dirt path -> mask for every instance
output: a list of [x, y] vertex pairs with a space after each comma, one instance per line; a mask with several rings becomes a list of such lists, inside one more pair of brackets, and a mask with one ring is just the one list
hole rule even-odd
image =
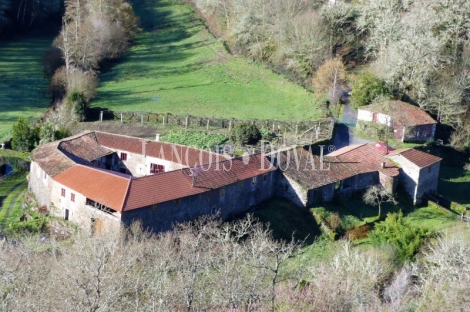
[[[8, 218], [10, 214], [18, 199], [19, 198], [24, 194], [26, 190], [24, 190], [15, 195], [15, 196], [12, 200], [8, 208], [4, 207], [0, 207], [0, 211], [3, 209], [7, 209], [7, 211], [5, 215], [3, 220], [1, 220], [0, 229], [0, 233], [4, 233], [3, 232], [6, 226], [6, 221]], [[8, 193], [11, 193], [19, 187], [25, 184], [26, 182], [27, 181], [23, 181], [16, 184], [12, 187], [9, 189]]]

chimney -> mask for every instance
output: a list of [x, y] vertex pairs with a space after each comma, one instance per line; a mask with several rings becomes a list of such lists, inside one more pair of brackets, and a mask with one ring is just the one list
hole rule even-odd
[[160, 140], [160, 135], [161, 134], [157, 133], [155, 139], [155, 141], [159, 142]]
[[382, 162], [381, 164], [381, 168], [384, 169], [385, 167], [385, 162]]

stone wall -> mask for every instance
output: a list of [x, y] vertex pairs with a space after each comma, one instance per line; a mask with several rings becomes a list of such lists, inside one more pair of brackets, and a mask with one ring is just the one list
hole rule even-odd
[[427, 125], [421, 125], [414, 127], [410, 128], [406, 128], [405, 133], [404, 141], [426, 141], [433, 140], [435, 135], [436, 128], [436, 124], [431, 124]]
[[37, 163], [33, 161], [30, 166], [29, 183], [28, 187], [30, 191], [32, 191], [35, 195], [40, 206], [45, 205], [49, 210], [51, 201], [51, 193], [53, 181], [51, 177], [44, 172]]
[[308, 190], [303, 186], [299, 183], [283, 174], [284, 173], [279, 172], [275, 186], [275, 196], [283, 198], [292, 202], [298, 206], [303, 207], [307, 206], [308, 200]]
[[321, 187], [316, 189], [309, 190], [308, 193], [307, 207], [309, 207], [313, 206], [313, 204], [321, 202], [328, 202], [332, 200], [334, 195], [335, 187], [335, 183], [333, 183]]
[[[52, 207], [50, 212], [54, 215], [61, 218], [65, 218], [67, 209], [68, 211], [68, 219], [73, 222], [79, 225], [85, 232], [92, 233], [92, 221], [94, 225], [99, 224], [102, 232], [117, 231], [121, 225], [121, 215], [118, 211], [112, 215], [97, 209], [91, 206], [86, 205], [86, 197], [83, 195], [55, 181], [53, 183], [51, 199], [55, 207]], [[62, 189], [65, 189], [65, 195], [62, 197]], [[72, 200], [72, 194], [74, 194], [75, 201]]]
[[126, 226], [130, 226], [134, 221], [140, 220], [144, 228], [151, 231], [158, 232], [171, 229], [174, 222], [183, 222], [193, 220], [201, 216], [206, 215], [218, 214], [222, 219], [226, 220], [236, 216], [250, 211], [251, 207], [269, 199], [273, 196], [276, 172], [270, 172], [265, 174], [257, 176], [255, 179], [248, 179], [199, 194], [161, 203], [156, 205], [146, 207], [128, 211], [122, 212], [122, 221]]
[[430, 193], [437, 190], [438, 180], [439, 178], [440, 162], [435, 163], [430, 166], [422, 168], [419, 172], [419, 178], [417, 191], [416, 198], [420, 202], [423, 195], [427, 193]]
[[405, 190], [412, 199], [414, 204], [418, 204], [419, 202], [416, 196], [416, 192], [419, 179], [419, 168], [415, 165], [402, 157], [392, 157], [391, 159], [398, 162], [402, 169], [399, 176], [400, 183]]

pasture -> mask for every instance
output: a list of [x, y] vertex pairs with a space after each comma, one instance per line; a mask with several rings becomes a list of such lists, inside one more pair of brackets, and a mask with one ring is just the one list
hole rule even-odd
[[210, 34], [189, 6], [165, 0], [144, 0], [134, 4], [134, 8], [141, 21], [142, 33], [137, 36], [135, 43], [117, 63], [102, 71], [97, 96], [92, 103], [92, 107], [106, 108], [117, 111], [146, 111], [153, 112], [248, 119], [308, 120], [321, 118], [325, 113], [325, 108], [320, 108], [319, 101], [310, 92], [265, 68], [244, 58], [230, 55], [221, 43]]
[[17, 121], [19, 116], [24, 116], [32, 118], [34, 120], [40, 117], [48, 107], [51, 98], [48, 90], [49, 80], [43, 73], [42, 58], [45, 52], [49, 49], [54, 38], [54, 35], [41, 35], [37, 36], [21, 37], [14, 40], [6, 41], [0, 41], [0, 141], [7, 139], [10, 135], [12, 124]]

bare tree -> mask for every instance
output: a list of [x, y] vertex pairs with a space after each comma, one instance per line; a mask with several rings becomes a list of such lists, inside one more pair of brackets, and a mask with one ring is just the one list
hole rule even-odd
[[367, 204], [373, 205], [374, 206], [378, 206], [378, 217], [380, 220], [381, 216], [381, 206], [383, 203], [390, 202], [394, 204], [398, 204], [393, 194], [379, 185], [373, 185], [375, 186], [370, 186], [366, 191], [363, 196], [363, 201]]
[[342, 84], [344, 83], [346, 76], [346, 69], [341, 59], [340, 58], [336, 58], [325, 62], [318, 70], [312, 80], [313, 86], [314, 91], [320, 95], [327, 95], [329, 98], [331, 104], [337, 104], [342, 93]]

